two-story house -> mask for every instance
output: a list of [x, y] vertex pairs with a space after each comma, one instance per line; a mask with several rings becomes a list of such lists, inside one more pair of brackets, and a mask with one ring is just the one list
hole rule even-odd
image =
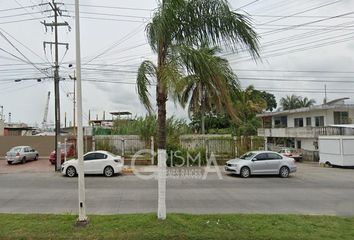
[[344, 101], [348, 98], [343, 98], [326, 103], [326, 104], [309, 107], [283, 111], [271, 112], [257, 115], [262, 119], [262, 128], [258, 129], [258, 136], [264, 137], [269, 146], [293, 147], [299, 149], [314, 151], [318, 150], [318, 135], [345, 135], [344, 129], [336, 127], [334, 125], [349, 124], [353, 123], [354, 117], [354, 104], [345, 104]]

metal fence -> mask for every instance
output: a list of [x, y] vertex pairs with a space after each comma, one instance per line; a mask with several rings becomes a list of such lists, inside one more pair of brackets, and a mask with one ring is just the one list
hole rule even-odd
[[[264, 150], [264, 138], [251, 136], [247, 137], [234, 137], [230, 135], [184, 135], [180, 137], [180, 144], [183, 149], [194, 151], [198, 150], [203, 151], [209, 156], [213, 153], [217, 159], [221, 159], [239, 156], [250, 150]], [[131, 156], [143, 149], [150, 149], [154, 147], [154, 139], [152, 138], [148, 141], [143, 140], [137, 135], [100, 135], [94, 137], [93, 149], [100, 150], [106, 150], [122, 156]]]
[[145, 149], [150, 149], [151, 145], [151, 142], [142, 140], [138, 135], [98, 135], [100, 136], [95, 136], [94, 139], [95, 144], [94, 145], [96, 150], [106, 150], [119, 155], [124, 156], [129, 155], [133, 155], [140, 150]]
[[251, 136], [245, 137], [234, 137], [230, 135], [185, 135], [180, 137], [180, 143], [183, 148], [190, 150], [196, 149], [197, 148], [204, 149], [209, 156], [212, 153], [220, 158], [225, 157], [234, 157], [239, 156], [250, 150], [264, 150], [264, 138], [260, 137], [255, 137]]

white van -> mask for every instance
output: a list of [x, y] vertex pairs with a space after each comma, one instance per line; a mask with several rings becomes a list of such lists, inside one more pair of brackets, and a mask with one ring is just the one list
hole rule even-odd
[[354, 167], [354, 136], [319, 136], [319, 146], [320, 164], [325, 164], [331, 166]]

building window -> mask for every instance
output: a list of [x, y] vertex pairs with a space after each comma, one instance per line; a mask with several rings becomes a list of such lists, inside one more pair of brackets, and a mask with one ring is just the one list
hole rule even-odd
[[294, 121], [294, 127], [303, 127], [304, 125], [303, 118], [295, 118]]
[[312, 126], [312, 121], [311, 117], [307, 117], [306, 120], [306, 126]]
[[279, 117], [274, 117], [274, 127], [277, 128], [286, 128], [287, 126], [287, 116], [281, 116]]
[[272, 128], [272, 117], [265, 117], [261, 120], [263, 120], [263, 128]]
[[349, 116], [348, 112], [334, 112], [334, 124], [348, 124], [349, 122]]
[[315, 117], [315, 126], [318, 127], [323, 127], [324, 125], [324, 117], [322, 116], [319, 116]]

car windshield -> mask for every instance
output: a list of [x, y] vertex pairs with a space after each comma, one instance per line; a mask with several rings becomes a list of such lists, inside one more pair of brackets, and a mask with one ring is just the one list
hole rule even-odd
[[253, 152], [249, 152], [245, 154], [240, 157], [240, 159], [249, 160], [251, 160], [256, 154]]
[[21, 151], [21, 147], [12, 147], [14, 148], [10, 149], [10, 152], [20, 152]]

